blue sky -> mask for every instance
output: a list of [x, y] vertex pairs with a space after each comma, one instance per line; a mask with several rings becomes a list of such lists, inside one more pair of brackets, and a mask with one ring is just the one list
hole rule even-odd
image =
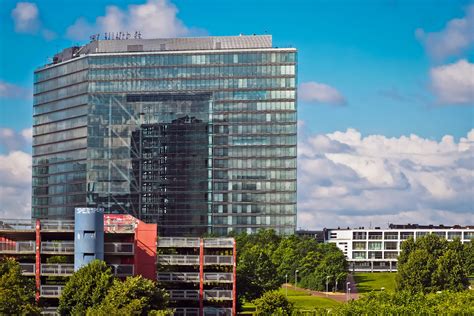
[[[299, 115], [300, 127], [299, 169], [304, 189], [299, 191], [300, 221], [317, 219], [328, 223], [382, 221], [388, 216], [401, 221], [431, 220], [436, 221], [474, 221], [473, 196], [474, 120], [474, 2], [465, 0], [420, 0], [400, 1], [394, 0], [296, 1], [230, 1], [140, 0], [128, 1], [100, 0], [62, 1], [58, 0], [38, 1], [2, 0], [0, 13], [0, 155], [10, 160], [14, 152], [30, 153], [32, 102], [31, 94], [33, 70], [43, 64], [59, 50], [77, 43], [85, 43], [92, 32], [105, 30], [113, 23], [128, 31], [140, 24], [146, 37], [211, 35], [272, 34], [274, 46], [293, 46], [298, 48]], [[149, 20], [138, 18], [134, 10], [154, 13]], [[325, 168], [313, 179], [305, 178], [315, 168]], [[328, 210], [337, 215], [337, 219], [330, 219], [321, 214]], [[408, 202], [404, 204], [384, 198], [385, 194]], [[419, 173], [424, 167], [444, 172]], [[336, 201], [346, 201], [333, 210], [330, 205]], [[362, 218], [347, 217], [351, 210]], [[341, 148], [351, 148], [351, 155], [347, 155]], [[388, 153], [384, 156], [378, 155], [381, 148]]]

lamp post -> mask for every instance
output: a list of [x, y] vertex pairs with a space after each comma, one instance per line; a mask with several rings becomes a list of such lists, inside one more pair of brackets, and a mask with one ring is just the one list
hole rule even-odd
[[350, 300], [349, 299], [350, 287], [350, 282], [347, 282], [346, 285], [346, 301]]
[[326, 297], [328, 297], [328, 285], [330, 276], [326, 276]]
[[349, 301], [351, 298], [351, 288], [348, 289], [349, 295]]
[[300, 270], [295, 270], [295, 290], [297, 287], [297, 274], [299, 271]]
[[288, 274], [285, 274], [285, 283], [286, 297], [288, 296]]
[[337, 292], [338, 283], [338, 279], [336, 276], [335, 281], [335, 292]]

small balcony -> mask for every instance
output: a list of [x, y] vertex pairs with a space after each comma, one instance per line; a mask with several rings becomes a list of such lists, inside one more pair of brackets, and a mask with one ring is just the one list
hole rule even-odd
[[200, 281], [199, 278], [199, 273], [195, 273], [191, 272], [187, 273], [175, 272], [159, 272], [157, 276], [157, 280], [163, 282], [180, 282], [193, 283], [197, 283]]
[[176, 237], [159, 237], [158, 240], [158, 247], [161, 248], [199, 248], [200, 246], [200, 239], [198, 238]]
[[158, 263], [164, 265], [199, 265], [199, 256], [195, 255], [158, 255]]
[[69, 276], [73, 274], [74, 272], [74, 264], [41, 264], [41, 275], [46, 276]]
[[33, 263], [20, 263], [20, 265], [21, 273], [26, 276], [36, 275], [35, 274], [35, 264]]
[[61, 294], [64, 287], [63, 285], [41, 285], [40, 290], [40, 295], [41, 297], [50, 298], [55, 298], [60, 297]]
[[204, 273], [204, 282], [211, 283], [232, 283], [234, 278], [232, 273]]
[[205, 256], [204, 257], [204, 265], [233, 265], [234, 261], [234, 260], [233, 256], [227, 256], [211, 255], [207, 255]]
[[60, 242], [41, 242], [41, 253], [44, 254], [74, 254], [74, 242], [72, 241], [62, 241]]
[[35, 241], [7, 241], [5, 242], [0, 242], [0, 253], [5, 254], [34, 254], [35, 252]]
[[113, 242], [109, 243], [108, 241], [108, 243], [104, 243], [104, 253], [110, 255], [133, 255], [134, 253], [134, 244], [132, 243], [127, 243]]
[[230, 238], [205, 238], [204, 241], [204, 247], [207, 248], [233, 248], [234, 244], [234, 239]]
[[233, 298], [232, 291], [230, 290], [205, 290], [204, 293], [204, 300], [232, 300]]
[[134, 274], [134, 265], [130, 264], [109, 264], [109, 265], [112, 269], [113, 274], [118, 277], [122, 277], [133, 276]]
[[199, 291], [197, 290], [170, 290], [169, 292], [170, 296], [170, 300], [185, 300], [198, 301], [199, 299]]
[[232, 309], [230, 308], [221, 308], [209, 307], [205, 307], [204, 310], [204, 316], [232, 316]]

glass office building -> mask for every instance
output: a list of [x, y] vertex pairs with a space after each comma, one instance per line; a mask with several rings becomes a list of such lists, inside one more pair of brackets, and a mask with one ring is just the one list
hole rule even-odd
[[201, 235], [205, 233], [225, 235], [232, 231], [253, 233], [260, 228], [272, 228], [281, 234], [293, 234], [296, 224], [296, 48], [273, 48], [271, 36], [250, 36], [155, 39], [95, 40], [85, 46], [67, 48], [55, 56], [52, 63], [35, 70], [32, 218], [73, 219], [74, 207], [102, 207], [107, 213], [128, 213], [147, 222], [157, 222], [161, 235]]

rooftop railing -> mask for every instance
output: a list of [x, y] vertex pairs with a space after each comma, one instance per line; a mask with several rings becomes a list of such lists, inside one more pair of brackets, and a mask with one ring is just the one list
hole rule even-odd
[[207, 300], [232, 300], [233, 296], [232, 291], [230, 290], [205, 290], [204, 293], [204, 299]]
[[72, 220], [41, 220], [40, 224], [41, 226], [41, 230], [44, 231], [74, 231], [74, 221]]
[[199, 265], [199, 256], [195, 255], [158, 255], [158, 263], [164, 265]]
[[64, 288], [64, 286], [60, 285], [41, 285], [40, 290], [40, 296], [45, 297], [54, 297], [52, 298], [58, 297], [60, 296], [62, 291]]
[[34, 230], [35, 228], [35, 223], [30, 219], [0, 219], [0, 230]]
[[74, 252], [74, 241], [61, 241], [59, 242], [41, 242], [41, 253], [60, 254], [73, 254]]
[[158, 240], [158, 247], [163, 247], [161, 248], [170, 247], [177, 248], [179, 247], [196, 248], [200, 247], [200, 239], [198, 238], [176, 237], [159, 237]]
[[2, 241], [4, 242], [0, 242], [0, 253], [9, 254], [20, 254], [35, 253], [35, 241]]

